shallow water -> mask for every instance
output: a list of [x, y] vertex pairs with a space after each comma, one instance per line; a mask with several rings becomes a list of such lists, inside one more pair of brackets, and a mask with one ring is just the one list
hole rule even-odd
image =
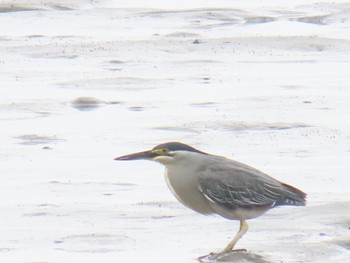
[[120, 163], [113, 161], [114, 157], [146, 149], [167, 141], [182, 141], [207, 152], [230, 157], [255, 167], [284, 182], [294, 185], [308, 193], [308, 206], [304, 208], [283, 207], [250, 222], [250, 230], [237, 246], [272, 262], [302, 262], [349, 261], [350, 220], [349, 209], [350, 202], [349, 181], [350, 124], [348, 120], [350, 109], [350, 52], [350, 4], [346, 1], [295, 1], [291, 2], [269, 1], [229, 1], [184, 1], [152, 3], [141, 1], [45, 1], [0, 1], [0, 136], [1, 212], [0, 261], [5, 262], [98, 262], [195, 262], [197, 257], [223, 248], [238, 228], [238, 223], [215, 217], [197, 215], [178, 204], [165, 186], [162, 167], [148, 162]]

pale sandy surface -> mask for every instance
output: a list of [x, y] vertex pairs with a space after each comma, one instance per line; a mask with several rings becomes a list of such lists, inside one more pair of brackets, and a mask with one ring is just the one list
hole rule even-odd
[[206, 1], [90, 1], [2, 1], [0, 5], [0, 223], [0, 262], [196, 262], [197, 257], [223, 248], [237, 230], [239, 224], [216, 217], [206, 217], [198, 215], [178, 204], [165, 185], [162, 166], [146, 162], [117, 162], [112, 159], [123, 154], [144, 150], [166, 141], [182, 141], [208, 152], [226, 156], [254, 166], [280, 180], [300, 188], [309, 194], [308, 206], [304, 208], [285, 207], [271, 211], [264, 216], [249, 222], [250, 230], [237, 247], [251, 251], [237, 262], [257, 262], [259, 257], [268, 262], [350, 262], [350, 1], [344, 1]]

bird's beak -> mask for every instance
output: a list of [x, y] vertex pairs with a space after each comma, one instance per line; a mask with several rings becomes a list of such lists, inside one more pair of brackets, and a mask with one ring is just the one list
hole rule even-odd
[[128, 160], [151, 160], [155, 157], [159, 155], [157, 154], [151, 150], [149, 151], [145, 151], [136, 153], [123, 156], [115, 158], [114, 160], [123, 160], [121, 161]]

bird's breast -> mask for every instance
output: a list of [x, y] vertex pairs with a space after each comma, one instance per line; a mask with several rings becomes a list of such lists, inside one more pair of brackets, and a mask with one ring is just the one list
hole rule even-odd
[[184, 205], [199, 213], [204, 214], [212, 214], [213, 212], [209, 205], [208, 206], [208, 201], [205, 197], [199, 190], [197, 178], [192, 175], [194, 174], [188, 173], [175, 172], [171, 169], [167, 168], [165, 170], [165, 179], [168, 186], [171, 191], [177, 199], [179, 201]]

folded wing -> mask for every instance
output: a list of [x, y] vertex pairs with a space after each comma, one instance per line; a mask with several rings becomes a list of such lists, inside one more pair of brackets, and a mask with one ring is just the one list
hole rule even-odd
[[295, 188], [286, 184], [282, 183], [255, 169], [237, 162], [233, 162], [228, 165], [225, 165], [221, 168], [208, 166], [205, 170], [201, 171], [201, 176], [199, 177], [200, 191], [211, 201], [230, 209], [241, 208], [250, 208], [262, 206], [267, 207], [272, 207], [284, 205], [302, 206], [305, 205], [306, 194]]

